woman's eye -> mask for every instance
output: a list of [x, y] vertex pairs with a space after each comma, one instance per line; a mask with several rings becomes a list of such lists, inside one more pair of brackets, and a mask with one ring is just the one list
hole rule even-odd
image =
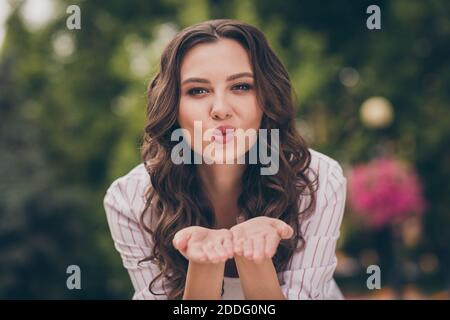
[[252, 89], [252, 85], [251, 84], [243, 83], [242, 84], [238, 84], [234, 86], [233, 85], [233, 90], [246, 91], [250, 91], [248, 90]]
[[193, 88], [187, 91], [188, 94], [194, 96], [202, 94], [207, 93], [207, 90], [203, 88]]

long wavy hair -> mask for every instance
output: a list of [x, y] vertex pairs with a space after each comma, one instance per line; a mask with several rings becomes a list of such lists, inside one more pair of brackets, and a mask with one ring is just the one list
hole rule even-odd
[[[243, 190], [238, 199], [238, 207], [246, 220], [258, 216], [266, 216], [280, 219], [293, 227], [294, 235], [291, 239], [281, 241], [273, 260], [277, 272], [283, 271], [296, 250], [303, 250], [305, 240], [302, 236], [300, 226], [303, 220], [314, 210], [316, 202], [317, 178], [311, 181], [306, 173], [312, 159], [306, 143], [295, 128], [295, 118], [293, 93], [288, 73], [269, 45], [263, 33], [253, 26], [236, 20], [220, 19], [202, 22], [189, 27], [179, 32], [166, 47], [162, 53], [159, 70], [148, 87], [148, 99], [145, 130], [141, 150], [141, 156], [150, 177], [150, 185], [145, 194], [146, 203], [140, 218], [140, 223], [144, 230], [150, 234], [153, 244], [151, 255], [139, 262], [150, 261], [158, 266], [160, 271], [149, 284], [149, 290], [154, 294], [167, 295], [167, 299], [182, 299], [187, 272], [188, 262], [172, 245], [172, 240], [176, 232], [186, 227], [197, 225], [213, 229], [215, 224], [214, 208], [202, 188], [195, 164], [174, 164], [171, 160], [171, 151], [177, 142], [171, 141], [171, 133], [180, 126], [177, 120], [180, 91], [180, 68], [182, 60], [187, 51], [199, 44], [215, 42], [224, 38], [233, 39], [245, 48], [250, 58], [254, 75], [257, 100], [263, 112], [261, 129], [279, 129], [279, 171], [274, 175], [260, 175], [261, 164], [247, 164], [241, 180]], [[169, 284], [169, 288], [163, 287], [165, 292], [154, 292], [153, 287], [159, 279]], [[303, 212], [299, 210], [302, 201], [309, 201]]]

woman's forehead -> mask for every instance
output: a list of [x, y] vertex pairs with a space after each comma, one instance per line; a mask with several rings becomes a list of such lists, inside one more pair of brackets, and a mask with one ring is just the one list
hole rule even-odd
[[236, 41], [229, 39], [222, 39], [216, 42], [199, 44], [188, 51], [182, 60], [180, 71], [181, 82], [186, 78], [195, 77], [209, 78], [212, 77], [223, 76], [227, 77], [233, 74], [247, 72], [252, 73], [251, 63], [246, 50]]

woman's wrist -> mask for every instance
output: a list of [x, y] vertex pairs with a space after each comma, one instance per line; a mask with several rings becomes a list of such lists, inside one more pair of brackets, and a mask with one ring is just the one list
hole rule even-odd
[[190, 261], [188, 267], [185, 288], [183, 299], [186, 300], [218, 300], [221, 298], [222, 286], [224, 275], [225, 262], [213, 263], [201, 263]]
[[[256, 262], [243, 256], [236, 256], [235, 258], [236, 266], [238, 271], [245, 297], [250, 300], [259, 299], [263, 300], [270, 299], [277, 300], [279, 299], [284, 300], [285, 298], [281, 290], [280, 284], [279, 284], [275, 267], [271, 258], [265, 258], [260, 262]], [[264, 278], [264, 282], [260, 280]]]

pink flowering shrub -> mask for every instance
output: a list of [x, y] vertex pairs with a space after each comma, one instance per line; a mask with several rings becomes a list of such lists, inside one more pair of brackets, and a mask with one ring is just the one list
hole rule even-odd
[[364, 215], [372, 227], [378, 228], [390, 223], [396, 222], [411, 214], [422, 214], [425, 209], [425, 203], [422, 192], [422, 186], [415, 171], [405, 163], [398, 160], [387, 158], [378, 158], [367, 164], [355, 165], [349, 174], [349, 183], [348, 187], [349, 195], [349, 203], [355, 212], [359, 214]]

